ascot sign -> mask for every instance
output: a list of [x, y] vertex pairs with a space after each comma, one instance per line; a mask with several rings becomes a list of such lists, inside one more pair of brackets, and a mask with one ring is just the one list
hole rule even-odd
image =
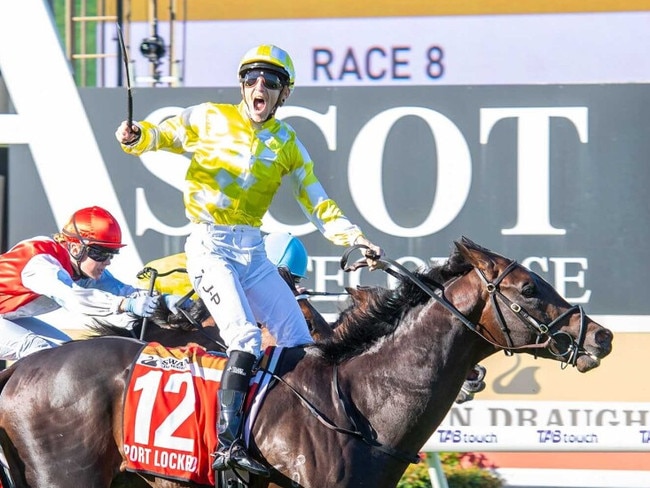
[[[48, 200], [59, 227], [76, 208], [96, 203], [110, 208], [121, 222], [128, 222], [109, 176], [94, 134], [62, 50], [45, 1], [25, 0], [17, 3], [0, 2], [0, 69], [17, 114], [0, 114], [0, 144], [28, 144]], [[472, 163], [468, 145], [462, 133], [451, 120], [438, 112], [424, 107], [405, 106], [388, 109], [373, 116], [359, 131], [350, 150], [348, 165], [348, 182], [363, 181], [364, 185], [349, 185], [349, 192], [358, 210], [369, 224], [385, 234], [409, 238], [428, 236], [446, 227], [459, 215], [468, 197], [472, 180]], [[503, 235], [565, 235], [566, 229], [554, 227], [550, 221], [550, 188], [549, 125], [552, 118], [564, 118], [575, 128], [580, 144], [588, 142], [588, 111], [586, 107], [505, 108], [480, 108], [480, 144], [488, 144], [491, 132], [497, 123], [505, 119], [515, 119], [517, 123], [517, 217], [514, 227], [501, 229]], [[406, 228], [390, 216], [384, 198], [381, 164], [385, 141], [390, 130], [399, 120], [408, 116], [417, 117], [427, 124], [436, 142], [437, 172], [435, 197], [429, 213], [419, 225]], [[180, 191], [188, 160], [183, 156], [162, 152], [144, 155], [141, 160], [148, 170]], [[337, 143], [337, 108], [331, 105], [324, 114], [302, 107], [283, 107], [282, 117], [302, 117], [320, 129], [329, 150], [335, 150]], [[149, 207], [144, 189], [139, 188], [136, 198], [135, 235], [142, 235], [148, 228], [167, 235], [186, 235], [188, 226], [170, 227], [158, 219]], [[124, 239], [127, 244], [120, 261], [129, 269], [139, 269], [142, 263], [129, 228], [124, 228]], [[268, 214], [265, 221], [265, 230], [289, 230], [298, 236], [315, 231], [311, 224], [285, 225]], [[180, 110], [177, 106], [155, 110], [148, 118], [155, 122]], [[83, 175], [85, 179], [74, 184], [74, 198], [70, 198], [70, 175]], [[25, 61], [39, 59], [38, 63]]]
[[[356, 206], [367, 222], [386, 234], [404, 237], [422, 237], [436, 233], [451, 223], [462, 210], [469, 194], [472, 178], [472, 163], [469, 148], [463, 135], [452, 121], [438, 112], [421, 107], [398, 107], [381, 112], [368, 121], [355, 138], [348, 160], [348, 182], [363, 181], [364, 185], [349, 185], [349, 191]], [[506, 119], [516, 119], [519, 134], [517, 206], [517, 221], [514, 227], [500, 230], [505, 235], [564, 235], [567, 230], [554, 227], [550, 222], [550, 187], [549, 126], [551, 118], [563, 118], [575, 125], [582, 144], [588, 141], [588, 112], [586, 107], [561, 107], [527, 108], [509, 108], [480, 109], [480, 144], [487, 144], [491, 131], [497, 122]], [[416, 116], [427, 123], [436, 142], [438, 167], [434, 202], [428, 216], [421, 224], [414, 227], [403, 227], [390, 216], [385, 203], [381, 168], [384, 150], [384, 144], [389, 131], [401, 119], [408, 116]], [[148, 170], [170, 185], [182, 192], [183, 175], [189, 162], [185, 156], [165, 152], [143, 154], [140, 158]], [[311, 121], [321, 132], [330, 151], [337, 150], [337, 108], [331, 105], [324, 114], [301, 107], [282, 107], [281, 118], [299, 117]], [[171, 235], [187, 235], [187, 228], [171, 228], [156, 220], [142, 191], [138, 196], [138, 213], [137, 234], [142, 235], [147, 228]], [[313, 224], [289, 225], [278, 222], [269, 213], [264, 221], [266, 229], [285, 230], [296, 235], [305, 235], [315, 231]], [[155, 124], [180, 112], [181, 107], [164, 107], [153, 112], [146, 119]]]

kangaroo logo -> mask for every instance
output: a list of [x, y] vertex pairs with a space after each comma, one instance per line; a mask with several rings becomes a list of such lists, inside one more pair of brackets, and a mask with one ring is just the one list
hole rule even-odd
[[518, 370], [522, 360], [519, 356], [515, 356], [516, 360], [514, 366], [502, 374], [495, 378], [493, 385], [493, 389], [496, 393], [505, 394], [537, 394], [541, 392], [541, 386], [535, 377], [535, 373], [539, 368], [538, 366], [526, 367]]

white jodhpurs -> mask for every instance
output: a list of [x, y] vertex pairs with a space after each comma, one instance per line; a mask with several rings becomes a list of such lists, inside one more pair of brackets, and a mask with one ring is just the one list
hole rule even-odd
[[29, 355], [39, 350], [55, 347], [63, 343], [71, 340], [71, 338], [58, 329], [42, 321], [35, 317], [25, 317], [11, 320], [0, 318], [0, 360], [5, 360], [14, 361]]
[[197, 293], [203, 300], [218, 326], [229, 353], [233, 350], [245, 351], [259, 357], [261, 346], [261, 332], [257, 324], [265, 325], [279, 346], [289, 347], [313, 342], [306, 322], [292, 292], [271, 262], [267, 259], [262, 237], [259, 229], [251, 226], [220, 226], [208, 224], [193, 224], [185, 246], [188, 275]]

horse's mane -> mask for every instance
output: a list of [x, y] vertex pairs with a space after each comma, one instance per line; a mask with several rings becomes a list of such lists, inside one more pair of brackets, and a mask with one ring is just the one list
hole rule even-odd
[[[364, 289], [366, 303], [360, 304], [354, 301], [342, 311], [334, 326], [335, 332], [333, 336], [316, 344], [317, 348], [322, 356], [332, 363], [337, 364], [356, 356], [367, 350], [380, 339], [394, 333], [407, 312], [429, 301], [431, 297], [411, 280], [407, 278], [395, 289], [376, 287]], [[472, 269], [472, 265], [466, 261], [460, 252], [454, 250], [448, 259], [440, 265], [420, 270], [413, 274], [428, 286], [443, 285], [452, 279], [465, 274]]]
[[142, 320], [134, 320], [131, 326], [133, 328], [123, 328], [98, 318], [93, 318], [91, 322], [85, 325], [89, 332], [85, 335], [89, 338], [111, 336], [138, 338], [141, 327]]

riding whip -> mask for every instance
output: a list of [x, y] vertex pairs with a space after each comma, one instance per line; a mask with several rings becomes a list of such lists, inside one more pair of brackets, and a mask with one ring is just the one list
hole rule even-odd
[[121, 28], [119, 24], [116, 24], [117, 28], [118, 38], [122, 54], [122, 58], [124, 65], [126, 81], [127, 91], [127, 127], [131, 130], [132, 123], [133, 119], [133, 103], [132, 90], [130, 78], [129, 64], [129, 60]]
[[[158, 272], [156, 268], [145, 267], [137, 276], [139, 279], [148, 275], [150, 280], [148, 291], [148, 296], [152, 296], [154, 291], [155, 283], [158, 276]], [[140, 336], [140, 340], [144, 340], [148, 319], [147, 317], [143, 317], [141, 328]]]

